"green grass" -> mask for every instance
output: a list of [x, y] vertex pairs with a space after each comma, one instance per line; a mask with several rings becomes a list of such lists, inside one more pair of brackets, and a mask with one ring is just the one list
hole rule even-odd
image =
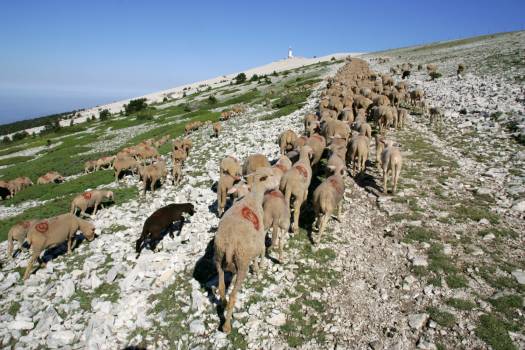
[[505, 237], [513, 238], [517, 238], [518, 236], [517, 232], [511, 229], [507, 228], [489, 228], [478, 231], [477, 235], [482, 237], [486, 236], [486, 235], [491, 233], [495, 235], [495, 237], [500, 238], [507, 238]]
[[511, 328], [508, 323], [507, 323], [494, 314], [485, 314], [480, 317], [478, 326], [475, 331], [476, 335], [481, 339], [491, 346], [493, 350], [517, 350], [508, 333]]
[[422, 227], [414, 226], [409, 226], [407, 230], [407, 232], [403, 239], [403, 241], [408, 243], [415, 242], [429, 242], [433, 239], [437, 239], [437, 234], [433, 231], [429, 229], [426, 229]]
[[34, 157], [28, 156], [15, 156], [17, 157], [13, 157], [2, 159], [0, 159], [0, 166], [11, 165], [13, 165], [24, 162], [33, 158]]
[[489, 301], [493, 306], [495, 310], [504, 314], [511, 319], [517, 314], [517, 310], [522, 309], [523, 305], [523, 297], [519, 295], [507, 295], [498, 298], [489, 300]]
[[19, 302], [15, 301], [13, 301], [10, 305], [7, 312], [12, 316], [15, 317], [17, 314], [21, 306]]
[[460, 222], [465, 222], [468, 220], [478, 221], [484, 218], [487, 219], [490, 223], [495, 224], [499, 223], [500, 220], [498, 215], [490, 211], [485, 208], [471, 205], [460, 205], [455, 207], [452, 216]]
[[465, 311], [469, 311], [475, 308], [476, 304], [470, 300], [458, 298], [451, 298], [447, 299], [446, 304], [455, 308], [456, 309]]
[[467, 281], [465, 277], [459, 274], [452, 274], [445, 277], [446, 282], [449, 287], [454, 289], [467, 287], [468, 285]]
[[443, 246], [437, 243], [431, 245], [428, 252], [429, 264], [429, 270], [435, 272], [454, 273], [458, 271], [454, 264], [452, 259], [448, 256], [443, 253]]
[[443, 311], [439, 309], [436, 307], [429, 307], [428, 306], [427, 311], [431, 319], [435, 321], [438, 324], [443, 327], [450, 328], [455, 325], [456, 321], [455, 316], [447, 311]]

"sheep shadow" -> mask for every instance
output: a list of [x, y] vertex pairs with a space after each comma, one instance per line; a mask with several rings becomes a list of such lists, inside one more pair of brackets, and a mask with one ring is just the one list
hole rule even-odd
[[356, 184], [367, 191], [372, 193], [376, 195], [382, 191], [382, 189], [377, 182], [377, 178], [370, 174], [365, 172], [361, 172], [352, 177], [352, 178]]

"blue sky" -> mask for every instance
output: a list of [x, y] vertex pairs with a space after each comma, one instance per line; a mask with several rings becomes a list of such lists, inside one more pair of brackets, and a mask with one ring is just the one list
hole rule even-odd
[[309, 56], [352, 51], [370, 51], [504, 31], [525, 29], [525, 1], [449, 1], [284, 1], [112, 1], [36, 1], [2, 1], [0, 12], [0, 123], [105, 103], [118, 99], [135, 96], [264, 64], [283, 57], [290, 44], [296, 55]]

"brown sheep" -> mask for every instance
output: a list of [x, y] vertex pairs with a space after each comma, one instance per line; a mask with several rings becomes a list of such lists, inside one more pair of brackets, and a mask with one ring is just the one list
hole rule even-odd
[[278, 142], [280, 149], [281, 156], [285, 154], [289, 151], [293, 149], [295, 142], [296, 141], [298, 136], [297, 135], [293, 130], [286, 130], [279, 135]]
[[37, 184], [59, 183], [64, 181], [64, 177], [59, 174], [58, 172], [52, 171], [51, 171], [42, 176], [40, 176], [37, 180]]
[[343, 176], [344, 176], [346, 168], [344, 163], [337, 167], [331, 166], [328, 168], [335, 172], [316, 188], [313, 194], [313, 206], [316, 218], [316, 225], [318, 229], [318, 233], [317, 238], [311, 237], [315, 242], [319, 243], [324, 232], [328, 220], [334, 212], [337, 207], [338, 209], [338, 219], [340, 219], [342, 208], [342, 201], [345, 189]]
[[34, 262], [44, 250], [61, 244], [67, 240], [67, 252], [71, 255], [73, 239], [79, 229], [88, 241], [92, 241], [95, 237], [95, 228], [92, 223], [88, 222], [68, 213], [36, 222], [30, 229], [27, 235], [27, 241], [31, 247], [31, 257], [27, 265], [24, 275], [24, 281], [28, 278], [32, 270]]
[[93, 207], [93, 215], [96, 215], [97, 210], [99, 205], [106, 199], [114, 201], [114, 195], [112, 191], [104, 190], [95, 190], [91, 191], [87, 191], [80, 195], [78, 195], [72, 200], [70, 214], [76, 215], [77, 208], [81, 210], [80, 216], [84, 216], [87, 209]]
[[220, 167], [219, 169], [221, 174], [226, 173], [232, 176], [236, 177], [240, 177], [242, 174], [240, 162], [238, 159], [233, 156], [227, 156], [221, 160]]
[[[248, 272], [249, 267], [252, 261], [254, 262], [254, 272], [259, 272], [259, 265], [263, 263], [265, 251], [265, 235], [263, 221], [264, 212], [262, 206], [265, 192], [276, 188], [278, 185], [269, 168], [260, 168], [254, 173], [252, 191], [243, 198], [235, 203], [224, 215], [219, 224], [217, 233], [214, 239], [214, 256], [215, 264], [218, 274], [219, 285], [218, 289], [221, 302], [226, 306], [226, 312], [225, 321], [222, 328], [225, 333], [229, 333], [231, 329], [231, 319], [238, 292]], [[226, 305], [226, 292], [224, 270], [236, 273], [235, 283]], [[260, 262], [255, 261], [259, 256]]]
[[272, 228], [272, 234], [271, 249], [279, 248], [279, 260], [282, 264], [284, 260], [283, 250], [285, 243], [286, 232], [290, 226], [290, 210], [286, 203], [283, 193], [277, 189], [266, 192], [264, 196], [263, 205], [264, 218], [263, 219], [265, 232]]
[[[249, 156], [248, 156], [244, 163], [242, 168], [244, 176], [248, 175], [256, 171], [257, 169], [262, 168], [269, 167], [271, 166], [266, 156], [262, 154], [254, 154]], [[250, 186], [250, 181], [249, 184]]]
[[317, 117], [313, 114], [307, 114], [304, 119], [305, 135], [309, 136], [315, 132], [319, 125], [318, 122]]
[[214, 135], [217, 139], [218, 138], [219, 134], [221, 131], [222, 130], [222, 126], [220, 122], [217, 122], [213, 124], [213, 129]]
[[115, 156], [106, 156], [108, 157], [103, 157], [97, 160], [96, 162], [96, 166], [95, 170], [97, 171], [101, 168], [111, 168], [115, 159]]
[[392, 174], [392, 180], [393, 184], [392, 193], [394, 194], [397, 190], [397, 186], [402, 165], [402, 157], [399, 148], [395, 147], [392, 141], [383, 141], [385, 147], [383, 151], [381, 156], [383, 173], [383, 192], [386, 193], [388, 192], [387, 186], [388, 178], [388, 173]]
[[310, 161], [313, 157], [314, 153], [311, 147], [306, 145], [301, 148], [299, 159], [282, 177], [280, 183], [280, 190], [284, 193], [287, 206], [290, 207], [291, 197], [294, 196], [294, 215], [293, 232], [297, 233], [299, 229], [299, 217], [302, 204], [306, 201], [308, 194], [308, 190], [312, 176], [312, 171]]
[[173, 162], [172, 173], [172, 184], [179, 184], [182, 178], [182, 163], [177, 161], [175, 161]]
[[118, 181], [120, 174], [124, 171], [128, 171], [128, 170], [134, 173], [138, 170], [139, 165], [137, 161], [133, 158], [123, 158], [119, 159], [116, 159], [113, 164], [115, 175], [115, 182], [119, 182]]
[[97, 171], [96, 170], [97, 161], [95, 160], [89, 160], [84, 163], [84, 171], [86, 174], [93, 171]]
[[13, 251], [14, 247], [14, 241], [18, 241], [19, 249], [26, 238], [28, 232], [31, 227], [35, 224], [37, 220], [27, 220], [18, 223], [11, 227], [11, 228], [8, 232], [8, 245], [7, 252], [8, 258], [12, 258]]
[[323, 154], [324, 150], [326, 146], [326, 141], [324, 137], [316, 133], [309, 137], [306, 143], [306, 145], [310, 147], [312, 149], [313, 153], [313, 158], [311, 164], [311, 166], [316, 166], [319, 162]]
[[228, 193], [232, 188], [236, 182], [240, 181], [240, 177], [236, 175], [232, 175], [227, 172], [223, 172], [221, 171], [217, 187], [217, 204], [218, 216], [221, 217], [224, 212], [224, 208], [225, 208], [228, 197]]
[[369, 138], [363, 135], [359, 135], [352, 138], [350, 146], [348, 149], [349, 154], [347, 154], [347, 161], [353, 161], [352, 176], [355, 176], [359, 173], [365, 171], [366, 166], [366, 162], [368, 158], [369, 148]]

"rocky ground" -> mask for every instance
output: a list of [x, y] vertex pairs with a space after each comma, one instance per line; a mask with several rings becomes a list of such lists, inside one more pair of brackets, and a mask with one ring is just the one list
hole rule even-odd
[[[24, 284], [19, 281], [29, 255], [22, 253], [13, 261], [3, 261], [0, 277], [0, 340], [4, 348], [72, 348], [111, 349], [134, 345], [151, 349], [174, 348], [279, 349], [292, 348], [315, 349], [391, 349], [524, 348], [523, 294], [525, 290], [524, 221], [524, 146], [518, 142], [524, 113], [521, 85], [514, 77], [524, 73], [523, 65], [510, 69], [496, 65], [489, 70], [483, 65], [498, 47], [501, 53], [514, 52], [513, 43], [522, 39], [523, 33], [462, 44], [367, 55], [373, 69], [386, 72], [394, 64], [405, 62], [422, 63], [437, 62], [444, 76], [431, 82], [425, 72], [414, 72], [407, 82], [425, 89], [429, 105], [442, 107], [444, 114], [443, 124], [433, 124], [413, 109], [405, 129], [388, 133], [401, 147], [405, 159], [397, 196], [381, 194], [381, 176], [371, 161], [365, 175], [346, 181], [343, 217], [331, 221], [329, 231], [318, 246], [313, 247], [309, 239], [312, 211], [308, 204], [304, 209], [301, 233], [289, 238], [284, 265], [269, 260], [260, 275], [249, 275], [240, 293], [234, 314], [233, 331], [227, 336], [218, 330], [219, 320], [210, 248], [219, 220], [216, 216], [216, 196], [212, 186], [218, 178], [218, 164], [226, 154], [242, 159], [252, 153], [262, 153], [275, 160], [278, 156], [277, 135], [288, 127], [301, 132], [303, 116], [316, 108], [324, 82], [317, 87], [300, 111], [275, 119], [263, 109], [251, 107], [245, 116], [224, 123], [224, 132], [215, 140], [208, 126], [191, 135], [194, 144], [181, 185], [173, 186], [169, 181], [153, 194], [102, 209], [93, 219], [99, 235], [93, 242], [82, 242], [71, 256], [58, 254]], [[195, 204], [197, 210], [174, 239], [165, 237], [157, 254], [146, 249], [136, 260], [133, 246], [148, 215], [168, 203], [188, 201]], [[467, 74], [460, 80], [451, 73], [462, 58], [468, 64]], [[119, 186], [142, 186], [135, 177], [127, 176]], [[378, 57], [392, 57], [387, 64], [377, 64]], [[325, 75], [333, 75], [339, 66], [334, 64]], [[6, 243], [0, 244], [0, 255], [5, 256]]]

